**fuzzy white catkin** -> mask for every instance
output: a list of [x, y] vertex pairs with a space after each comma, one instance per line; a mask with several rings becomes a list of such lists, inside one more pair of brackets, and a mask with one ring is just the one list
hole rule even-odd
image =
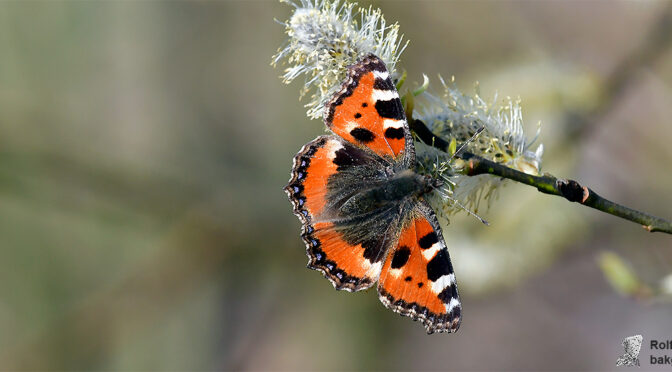
[[307, 114], [311, 119], [321, 118], [326, 104], [345, 78], [348, 66], [353, 64], [361, 58], [370, 54], [375, 54], [385, 62], [389, 70], [394, 76], [395, 66], [406, 45], [399, 34], [399, 24], [387, 25], [381, 11], [373, 8], [355, 8], [355, 4], [340, 1], [316, 0], [302, 0], [298, 2], [284, 1], [294, 6], [295, 10], [289, 20], [283, 23], [289, 39], [285, 46], [279, 49], [271, 62], [275, 66], [280, 63], [287, 65], [282, 76], [283, 82], [288, 83], [303, 75], [305, 79], [300, 95], [310, 94], [310, 101], [304, 106], [308, 108]]
[[[522, 112], [519, 101], [507, 97], [502, 104], [497, 104], [498, 99], [496, 94], [490, 102], [485, 101], [477, 90], [473, 96], [461, 92], [452, 80], [449, 85], [440, 79], [444, 91], [442, 95], [438, 96], [425, 92], [416, 101], [415, 117], [423, 121], [433, 133], [449, 142], [454, 140], [458, 144], [466, 144], [465, 150], [487, 159], [529, 174], [538, 175], [541, 168], [541, 158], [543, 154], [543, 145], [539, 144], [535, 151], [527, 150], [539, 134], [532, 141], [528, 141], [524, 134]], [[487, 175], [469, 176], [459, 174], [459, 170], [464, 164], [458, 160], [453, 160], [449, 166], [442, 164], [435, 165], [437, 157], [433, 150], [420, 146], [418, 153], [419, 166], [424, 169], [438, 168], [448, 170], [439, 174], [444, 176], [445, 185], [439, 194], [441, 199], [433, 198], [432, 203], [439, 211], [449, 214], [463, 210], [455, 201], [477, 212], [481, 200], [485, 199], [489, 201], [496, 198], [498, 189], [504, 183], [502, 179]], [[485, 128], [473, 141], [467, 142], [481, 127]], [[439, 163], [446, 160], [446, 155], [438, 159]]]

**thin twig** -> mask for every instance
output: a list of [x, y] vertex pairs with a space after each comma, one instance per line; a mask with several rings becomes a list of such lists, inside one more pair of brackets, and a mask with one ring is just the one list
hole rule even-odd
[[[651, 232], [664, 232], [672, 235], [672, 222], [641, 212], [608, 200], [602, 197], [589, 188], [573, 180], [559, 179], [552, 175], [548, 174], [541, 176], [530, 175], [489, 160], [468, 152], [463, 152], [455, 156], [467, 163], [463, 171], [465, 175], [472, 176], [488, 174], [508, 179], [537, 188], [539, 192], [563, 197], [569, 201], [578, 203], [627, 220], [641, 224], [645, 229]], [[446, 152], [450, 143], [433, 134], [421, 120], [411, 120], [411, 128], [414, 132], [423, 142], [440, 150]]]

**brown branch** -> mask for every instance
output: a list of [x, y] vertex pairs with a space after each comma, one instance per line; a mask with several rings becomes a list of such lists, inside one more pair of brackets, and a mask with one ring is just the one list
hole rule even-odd
[[[664, 219], [647, 214], [624, 206], [606, 199], [602, 197], [589, 188], [573, 180], [559, 179], [549, 174], [538, 176], [527, 174], [468, 152], [457, 153], [456, 158], [464, 160], [467, 164], [463, 171], [465, 175], [472, 176], [487, 174], [508, 179], [537, 188], [540, 192], [552, 195], [560, 196], [571, 202], [575, 202], [627, 220], [641, 224], [645, 229], [651, 232], [661, 231], [672, 235], [672, 223]], [[411, 129], [423, 142], [447, 153], [449, 143], [443, 139], [433, 134], [421, 120], [412, 120]]]

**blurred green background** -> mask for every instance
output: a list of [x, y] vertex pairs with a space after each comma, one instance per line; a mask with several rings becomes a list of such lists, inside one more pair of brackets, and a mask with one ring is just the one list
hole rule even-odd
[[[284, 86], [268, 62], [284, 40], [283, 27], [273, 20], [287, 20], [293, 8], [273, 1], [138, 2], [132, 1], [1, 2], [0, 7], [0, 368], [6, 370], [60, 370], [381, 369], [482, 370], [486, 369], [575, 370], [613, 369], [624, 337], [642, 333], [645, 340], [672, 336], [671, 288], [660, 283], [672, 270], [672, 237], [644, 232], [640, 226], [510, 183], [490, 208], [478, 211], [493, 224], [486, 228], [472, 218], [458, 216], [444, 229], [463, 297], [464, 319], [459, 333], [427, 336], [422, 326], [383, 308], [374, 291], [354, 294], [338, 292], [317, 272], [308, 270], [299, 224], [282, 189], [288, 179], [292, 157], [302, 145], [324, 131], [321, 121], [308, 121], [298, 97], [299, 83]], [[669, 2], [364, 2], [381, 8], [388, 21], [398, 21], [410, 44], [397, 67], [408, 70], [410, 85], [422, 80], [421, 74], [454, 76], [468, 94], [479, 80], [483, 96], [520, 96], [530, 138], [541, 120], [545, 171], [584, 182], [605, 197], [672, 219], [672, 25]], [[609, 284], [598, 261], [603, 251], [615, 253], [638, 279], [635, 290], [620, 294]]]

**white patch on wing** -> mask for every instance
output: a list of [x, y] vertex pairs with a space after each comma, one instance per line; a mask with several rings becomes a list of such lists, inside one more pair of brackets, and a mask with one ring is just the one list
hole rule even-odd
[[389, 127], [399, 129], [403, 128], [404, 120], [389, 119], [385, 119], [383, 122], [384, 129], [391, 128]]
[[394, 276], [392, 277], [397, 278], [401, 275], [402, 271], [399, 267], [399, 269], [391, 269], [391, 267], [388, 271], [388, 274]]
[[329, 141], [328, 148], [328, 155], [329, 159], [333, 159], [337, 156], [336, 155], [335, 153], [339, 150], [343, 148], [343, 146], [339, 141], [331, 140], [333, 141]]
[[346, 123], [345, 127], [345, 131], [349, 133], [350, 132], [354, 129], [361, 126], [356, 122], [354, 121], [350, 121]]
[[389, 72], [385, 71], [381, 71], [373, 70], [374, 77], [377, 78], [385, 80], [386, 79], [389, 77]]
[[[382, 261], [381, 261], [371, 264], [369, 260], [368, 259], [364, 259], [364, 261], [368, 267], [365, 267], [366, 271], [366, 276], [371, 277], [377, 276], [380, 272], [382, 268]], [[375, 275], [370, 275], [373, 274]]]
[[393, 90], [380, 90], [374, 89], [373, 92], [372, 97], [374, 101], [389, 101], [396, 98], [400, 98], [397, 92]]
[[452, 298], [449, 304], [445, 304], [446, 311], [449, 313], [456, 307], [457, 307], [461, 306], [459, 300], [455, 298]]
[[446, 288], [455, 283], [455, 278], [454, 274], [450, 273], [452, 274], [445, 275], [437, 279], [437, 281], [433, 282], [432, 283], [432, 290], [435, 294], [439, 294], [440, 293]]
[[422, 254], [425, 259], [425, 260], [430, 261], [435, 255], [438, 251], [438, 250], [442, 248], [440, 242], [436, 242], [438, 243], [435, 243], [429, 248], [422, 251]]

